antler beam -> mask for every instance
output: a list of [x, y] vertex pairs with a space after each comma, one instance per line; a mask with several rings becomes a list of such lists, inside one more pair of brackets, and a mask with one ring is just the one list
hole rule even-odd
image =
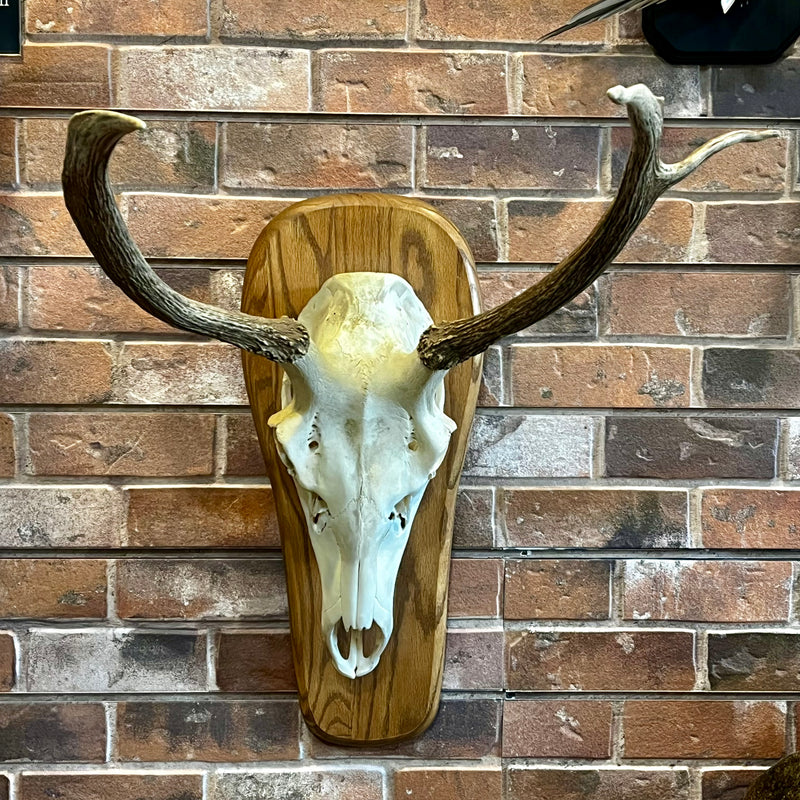
[[152, 315], [176, 327], [224, 341], [242, 349], [281, 363], [293, 362], [305, 355], [309, 346], [308, 334], [301, 324], [290, 318], [270, 319], [225, 310], [187, 298], [174, 290], [157, 276], [134, 243], [114, 200], [107, 174], [109, 158], [119, 140], [126, 134], [146, 126], [140, 119], [109, 111], [88, 111], [73, 115], [69, 125], [62, 181], [66, 206], [82, 236], [105, 273], [133, 300]]
[[667, 165], [660, 160], [659, 153], [663, 130], [662, 102], [645, 86], [640, 84], [628, 88], [617, 86], [608, 91], [608, 95], [613, 102], [627, 107], [633, 131], [633, 144], [616, 198], [586, 240], [542, 280], [515, 298], [502, 305], [474, 317], [430, 327], [422, 336], [417, 349], [423, 364], [431, 370], [445, 370], [484, 351], [497, 340], [525, 328], [547, 316], [572, 299], [592, 283], [615, 259], [660, 196], [668, 189], [690, 174], [712, 155], [736, 143], [757, 141], [781, 135], [777, 130], [753, 131], [742, 130], [722, 135], [705, 144], [680, 163]]

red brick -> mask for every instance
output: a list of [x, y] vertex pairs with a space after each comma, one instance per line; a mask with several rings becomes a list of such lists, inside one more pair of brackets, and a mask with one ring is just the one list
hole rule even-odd
[[702, 394], [706, 406], [717, 408], [774, 408], [779, 409], [800, 407], [800, 391], [797, 386], [800, 379], [800, 363], [797, 350], [784, 350], [749, 347], [743, 348], [721, 347], [705, 349], [702, 355]]
[[0, 185], [11, 186], [17, 182], [17, 124], [15, 119], [0, 119]]
[[677, 701], [626, 701], [623, 712], [624, 742], [624, 758], [657, 759], [766, 759], [779, 757], [784, 751], [785, 703], [747, 701]]
[[452, 114], [505, 114], [508, 110], [506, 91], [506, 55], [502, 53], [409, 51], [389, 50], [380, 51], [356, 50], [352, 51], [322, 51], [318, 57], [318, 92], [315, 98], [315, 110], [331, 112]]
[[71, 219], [64, 204], [61, 194], [17, 194], [0, 195], [0, 230], [5, 231], [0, 243], [0, 255], [29, 255], [88, 256], [89, 252]]
[[225, 474], [237, 476], [264, 476], [266, 472], [265, 460], [259, 445], [254, 423], [250, 414], [225, 415], [226, 433], [226, 459]]
[[626, 561], [624, 567], [624, 619], [684, 620], [728, 622], [787, 622], [789, 617], [789, 595], [792, 578], [792, 566], [791, 562], [723, 561], [681, 561], [654, 560], [650, 561]]
[[225, 127], [225, 146], [222, 164], [222, 184], [233, 189], [268, 189], [276, 187], [322, 189], [356, 188], [371, 189], [411, 187], [412, 158], [412, 131], [411, 127], [389, 126], [306, 124], [260, 124], [228, 123]]
[[507, 800], [530, 800], [544, 798], [551, 800], [624, 800], [689, 800], [690, 783], [688, 771], [683, 769], [639, 770], [615, 767], [605, 770], [519, 767], [513, 766], [508, 771]]
[[627, 86], [638, 83], [645, 83], [658, 95], [665, 97], [665, 114], [670, 117], [681, 116], [698, 117], [703, 109], [698, 67], [673, 67], [649, 56], [590, 55], [523, 55], [523, 113], [538, 116], [558, 116], [595, 117], [626, 116], [625, 108], [612, 103], [606, 95], [606, 88], [621, 84]]
[[186, 476], [209, 475], [213, 472], [214, 416], [206, 414], [132, 414], [112, 413], [80, 414], [32, 414], [29, 418], [29, 449], [32, 474], [45, 475]]
[[800, 243], [796, 234], [796, 225], [798, 209], [797, 202], [750, 203], [709, 203], [706, 212], [705, 233], [708, 244], [707, 260], [711, 262], [757, 264], [796, 264], [800, 256]]
[[104, 618], [106, 614], [106, 566], [104, 561], [87, 559], [26, 559], [0, 559], [0, 616], [6, 618], [34, 618], [41, 619]]
[[735, 548], [796, 549], [798, 538], [798, 521], [800, 517], [800, 492], [750, 489], [717, 489], [704, 492], [702, 500], [702, 528], [703, 546], [709, 548]]
[[251, 619], [264, 620], [285, 619], [288, 615], [283, 562], [278, 559], [241, 558], [228, 560], [214, 559], [171, 559], [167, 560], [141, 559], [119, 561], [117, 568], [117, 604], [120, 617], [129, 618], [194, 620], [199, 619]]
[[0, 414], [0, 477], [14, 477], [16, 469], [15, 443], [14, 434], [14, 425], [13, 418], [4, 414]]
[[689, 631], [579, 631], [573, 630], [535, 631], [507, 631], [507, 687], [512, 690], [553, 691], [652, 691], [692, 690], [695, 683], [694, 658], [694, 635]]
[[611, 754], [612, 703], [608, 702], [592, 701], [513, 700], [505, 702], [503, 724], [503, 757], [607, 759]]
[[3, 59], [0, 63], [0, 106], [55, 106], [89, 108], [106, 107], [110, 104], [109, 75], [108, 64], [109, 50], [107, 46], [63, 43], [55, 44], [26, 43], [23, 59]]
[[476, 261], [486, 261], [490, 262], [499, 260], [499, 247], [497, 239], [497, 227], [495, 215], [495, 204], [490, 200], [481, 200], [462, 198], [446, 198], [426, 197], [425, 200], [447, 218], [454, 223], [466, 240]]
[[[117, 189], [162, 189], [170, 191], [212, 191], [214, 186], [216, 124], [212, 122], [197, 122], [157, 120], [150, 123], [146, 129], [123, 138], [114, 150], [109, 171], [111, 183]], [[20, 169], [22, 182], [40, 189], [49, 188], [60, 189], [68, 120], [52, 118], [26, 119], [22, 123]]]
[[533, 407], [687, 407], [690, 402], [691, 349], [687, 348], [624, 346], [550, 346], [516, 345], [510, 349], [512, 400], [513, 405]]
[[165, 343], [129, 343], [122, 346], [115, 372], [115, 393], [120, 401], [127, 404], [208, 405], [243, 405], [247, 402], [242, 373], [240, 352], [231, 345], [214, 342], [193, 344]]
[[511, 547], [583, 547], [587, 548], [610, 547], [629, 549], [676, 548], [688, 545], [687, 516], [688, 499], [685, 492], [620, 489], [607, 490], [511, 489], [504, 492], [505, 545]]
[[0, 526], [0, 546], [10, 548], [46, 548], [119, 547], [124, 515], [121, 492], [107, 487], [84, 488], [17, 485], [0, 488], [0, 519], [13, 520], [13, 525]]
[[544, 560], [526, 560], [506, 561], [504, 612], [504, 619], [532, 619], [591, 620], [608, 619], [610, 612], [610, 584], [612, 563], [607, 561], [585, 561], [552, 559]]
[[100, 342], [57, 340], [0, 340], [0, 375], [4, 376], [0, 387], [0, 402], [22, 404], [95, 404], [107, 401], [110, 395], [111, 381], [111, 358], [105, 345]]
[[489, 488], [485, 489], [462, 487], [457, 494], [454, 516], [453, 545], [455, 549], [491, 549], [495, 547], [495, 506], [494, 489]]
[[409, 797], [415, 800], [487, 800], [501, 797], [503, 780], [501, 768], [469, 768], [443, 767], [437, 768], [409, 767], [398, 770], [394, 776], [394, 796], [398, 798]]
[[[105, 708], [99, 703], [31, 702], [14, 702], [3, 702], [0, 718], [0, 759], [5, 762], [103, 762], [105, 758], [106, 738]], [[22, 793], [17, 795], [23, 800], [28, 800], [28, 795]]]
[[[520, 0], [503, 0], [499, 2], [484, 0], [466, 3], [455, 0], [427, 0], [422, 4], [420, 39], [435, 41], [449, 40], [508, 41], [534, 42], [561, 25], [585, 6], [584, 0], [543, 0], [534, 8]], [[558, 42], [598, 43], [604, 41], [606, 24], [601, 22], [581, 27], [559, 37]]]
[[[616, 272], [607, 276], [608, 298], [607, 333], [614, 335], [714, 336], [763, 337], [786, 338], [789, 333], [791, 289], [788, 275], [780, 273], [682, 273], [671, 271], [667, 272]], [[743, 297], [747, 297], [747, 303], [740, 302]]]
[[201, 548], [206, 547], [277, 547], [279, 543], [278, 531], [274, 503], [271, 492], [267, 488], [203, 487], [191, 488], [133, 488], [126, 491], [128, 498], [128, 546], [137, 547]]
[[299, 757], [299, 716], [296, 702], [288, 700], [238, 701], [205, 700], [198, 702], [124, 702], [117, 705], [118, 756], [123, 761], [166, 762], [177, 761], [230, 762], [294, 759]]
[[219, 638], [217, 646], [217, 684], [221, 692], [273, 692], [296, 691], [297, 687], [292, 659], [290, 634], [286, 631], [269, 630], [257, 632], [237, 631], [223, 631]]
[[470, 629], [456, 629], [448, 632], [445, 659], [443, 689], [474, 690], [503, 689], [503, 634], [501, 630]]
[[[509, 222], [509, 259], [513, 261], [534, 261], [559, 262], [586, 239], [608, 206], [605, 201], [589, 200], [567, 202], [559, 200], [513, 200], [508, 204]], [[679, 200], [660, 200], [650, 213], [615, 261], [622, 262], [673, 262], [686, 260], [693, 230], [694, 212], [691, 202]]]
[[255, 0], [224, 0], [222, 7], [221, 34], [224, 38], [296, 40], [386, 40], [403, 39], [406, 27], [406, 5], [385, 0], [329, 0], [323, 6], [305, 7], [288, 0], [273, 0], [269, 7], [269, 13], [265, 15], [263, 5]]
[[448, 601], [448, 616], [452, 618], [464, 617], [469, 618], [483, 617], [492, 618], [499, 616], [502, 597], [502, 571], [503, 563], [501, 559], [471, 558], [462, 559], [456, 558], [451, 561]]
[[145, 798], [152, 800], [202, 800], [203, 794], [201, 773], [181, 774], [170, 771], [150, 774], [142, 771], [128, 773], [115, 771], [110, 773], [92, 772], [83, 774], [50, 772], [41, 774], [23, 773], [19, 778], [18, 800], [51, 800], [56, 797], [72, 800], [106, 800], [110, 797]]
[[205, 36], [207, 32], [207, 13], [205, 0], [162, 0], [152, 8], [143, 8], [135, 4], [116, 3], [111, 0], [78, 0], [69, 6], [54, 0], [30, 0], [27, 6], [27, 32], [33, 34], [92, 34], [126, 36], [148, 35], [153, 36]]
[[290, 201], [255, 198], [214, 197], [146, 194], [131, 194], [126, 197], [127, 217], [131, 234], [146, 256], [163, 258], [170, 257], [214, 258], [246, 258], [259, 234], [272, 218], [289, 205]]
[[702, 800], [744, 800], [747, 791], [753, 782], [764, 773], [764, 769], [757, 769], [736, 768], [734, 769], [711, 769], [702, 771]]
[[0, 692], [6, 692], [12, 689], [15, 685], [16, 663], [16, 650], [13, 638], [9, 635], [2, 635], [0, 638]]
[[7, 265], [0, 265], [0, 330], [13, 329], [19, 326], [19, 273], [15, 267]]
[[128, 108], [159, 108], [189, 110], [243, 110], [301, 112], [308, 111], [309, 53], [299, 50], [206, 45], [182, 47], [122, 47], [116, 53], [117, 94], [116, 105]]

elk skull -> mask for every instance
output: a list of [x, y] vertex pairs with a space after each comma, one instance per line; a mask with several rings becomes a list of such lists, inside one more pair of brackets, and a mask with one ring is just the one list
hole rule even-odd
[[[284, 463], [293, 472], [323, 584], [322, 624], [336, 668], [353, 679], [374, 670], [392, 632], [394, 583], [416, 511], [429, 479], [444, 457], [453, 424], [443, 413], [443, 376], [451, 367], [485, 351], [492, 343], [549, 315], [588, 287], [616, 257], [661, 194], [684, 178], [713, 154], [737, 142], [754, 141], [779, 135], [777, 131], [740, 131], [716, 137], [678, 164], [665, 164], [658, 158], [663, 124], [661, 104], [644, 85], [609, 90], [612, 101], [627, 106], [633, 129], [633, 144], [618, 194], [587, 239], [540, 282], [505, 304], [470, 318], [435, 325], [407, 282], [394, 276], [359, 273], [340, 275], [328, 281], [295, 320], [265, 318], [215, 308], [180, 295], [156, 276], [136, 247], [117, 208], [107, 178], [108, 159], [120, 137], [145, 125], [135, 118], [107, 111], [77, 113], [70, 122], [62, 181], [66, 206], [98, 263], [126, 294], [156, 317], [185, 330], [210, 336], [285, 365], [283, 408], [271, 418]], [[350, 635], [347, 657], [339, 650], [338, 633]], [[363, 646], [369, 629], [378, 643], [370, 649]]]

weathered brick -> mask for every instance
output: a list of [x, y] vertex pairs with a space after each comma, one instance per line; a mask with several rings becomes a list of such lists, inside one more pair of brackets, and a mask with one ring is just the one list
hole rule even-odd
[[133, 488], [128, 490], [128, 545], [132, 547], [173, 547], [188, 548], [219, 547], [276, 547], [280, 544], [273, 497], [269, 489], [249, 487], [203, 487], [179, 488]]
[[503, 496], [504, 544], [510, 547], [574, 547], [589, 548], [604, 547], [630, 549], [680, 548], [689, 545], [687, 521], [688, 498], [685, 492], [620, 489], [606, 490], [586, 490], [514, 489], [505, 491]]
[[483, 353], [483, 364], [482, 377], [479, 391], [478, 402], [478, 407], [498, 407], [506, 404], [506, 394], [504, 374], [505, 369], [503, 352], [499, 346], [492, 346]]
[[791, 562], [642, 560], [624, 562], [624, 619], [684, 620], [732, 622], [787, 622], [789, 617], [789, 593], [792, 577], [792, 566]]
[[117, 106], [132, 108], [161, 108], [191, 110], [245, 110], [299, 112], [308, 111], [309, 53], [299, 50], [206, 45], [182, 47], [121, 47], [116, 54]]
[[508, 110], [506, 87], [506, 55], [502, 53], [482, 52], [447, 52], [384, 50], [356, 50], [352, 51], [322, 51], [318, 57], [318, 92], [314, 100], [316, 110], [331, 112], [451, 114], [505, 114]]
[[0, 330], [5, 330], [17, 328], [19, 324], [19, 272], [15, 267], [7, 265], [0, 265]]
[[[684, 273], [671, 271], [667, 272], [616, 272], [608, 275], [604, 282], [608, 292], [607, 332], [612, 335], [712, 337], [726, 336], [786, 338], [789, 332], [791, 293], [788, 275], [780, 273]], [[746, 303], [740, 302], [743, 297], [748, 298]]]
[[503, 689], [503, 634], [501, 630], [470, 629], [459, 629], [448, 632], [445, 659], [443, 689], [478, 690]]
[[17, 122], [12, 118], [0, 119], [0, 185], [9, 187], [17, 182]]
[[513, 405], [533, 407], [687, 407], [690, 401], [691, 350], [687, 348], [624, 346], [556, 346], [515, 345], [510, 350], [512, 401]]
[[541, 797], [550, 800], [658, 800], [688, 800], [690, 787], [688, 770], [682, 769], [641, 770], [616, 768], [601, 770], [552, 768], [548, 769], [512, 766], [508, 771], [507, 800], [530, 800]]
[[265, 460], [259, 445], [254, 423], [251, 414], [234, 414], [225, 416], [226, 436], [225, 442], [226, 452], [225, 474], [236, 476], [266, 476]]
[[[156, 120], [145, 129], [123, 138], [114, 150], [109, 169], [110, 180], [115, 189], [160, 189], [170, 191], [211, 191], [214, 186], [216, 124], [211, 122]], [[38, 189], [60, 189], [68, 120], [52, 118], [26, 119], [22, 123], [22, 143], [20, 157], [21, 182]]]
[[686, 758], [719, 759], [766, 759], [779, 757], [784, 751], [785, 703], [757, 702], [696, 701], [678, 700], [674, 701], [626, 701], [623, 711], [624, 753], [625, 758], [658, 759]]
[[499, 259], [495, 205], [493, 201], [462, 198], [448, 198], [426, 197], [425, 201], [435, 208], [455, 225], [467, 242], [476, 261], [494, 262]]
[[[102, 762], [105, 758], [106, 736], [106, 724], [104, 708], [101, 703], [23, 702], [3, 702], [0, 712], [0, 761], [48, 762]], [[27, 796], [18, 794], [24, 800], [28, 800]]]
[[108, 487], [63, 488], [23, 486], [0, 487], [0, 545], [9, 548], [24, 548], [119, 547], [124, 521], [124, 509], [121, 493]]
[[109, 773], [91, 772], [82, 774], [50, 772], [40, 774], [24, 773], [19, 777], [18, 800], [50, 800], [55, 797], [68, 798], [72, 800], [106, 800], [110, 797], [143, 798], [150, 800], [202, 800], [203, 794], [202, 785], [203, 777], [201, 773], [182, 774], [171, 771], [154, 773], [114, 771]]
[[739, 548], [796, 549], [798, 545], [798, 535], [800, 515], [800, 492], [750, 489], [717, 489], [704, 492], [702, 500], [702, 532], [703, 546], [709, 548]]
[[16, 648], [13, 638], [9, 635], [2, 635], [0, 638], [0, 691], [5, 692], [13, 688], [16, 682]]
[[399, 798], [408, 797], [418, 800], [486, 800], [486, 798], [498, 798], [502, 796], [503, 775], [499, 767], [465, 769], [442, 766], [437, 768], [413, 767], [398, 770], [394, 776], [394, 796]]
[[140, 632], [128, 630], [100, 629], [76, 631], [34, 629], [29, 636], [27, 678], [29, 690], [35, 692], [179, 692], [203, 691], [207, 688], [206, 635], [187, 632]]
[[0, 618], [32, 618], [45, 619], [68, 618], [103, 618], [106, 614], [106, 566], [104, 561], [87, 559], [1, 559], [0, 564]]
[[[571, 301], [540, 321], [520, 331], [516, 336], [537, 337], [579, 338], [594, 339], [596, 335], [597, 297], [593, 287], [589, 287]], [[493, 308], [511, 299], [532, 286], [548, 273], [539, 271], [498, 272], [492, 271], [479, 274], [479, 281], [484, 308]]]
[[0, 477], [13, 477], [16, 470], [15, 441], [13, 418], [5, 414], [0, 414]]
[[205, 36], [207, 31], [207, 19], [206, 4], [201, 0], [162, 0], [152, 9], [146, 11], [135, 5], [121, 4], [106, 0], [80, 0], [67, 7], [54, 0], [32, 0], [27, 7], [27, 32], [34, 34], [76, 34], [178, 36]]
[[29, 418], [29, 449], [32, 474], [41, 475], [191, 476], [212, 474], [215, 417], [208, 414], [132, 414], [110, 413], [93, 414], [79, 413], [75, 414], [31, 414]]
[[800, 69], [796, 59], [790, 58], [771, 66], [768, 77], [763, 71], [746, 67], [718, 68], [711, 69], [711, 95], [714, 113], [718, 116], [749, 117], [792, 117], [800, 115]]
[[264, 14], [264, 7], [256, 0], [223, 0], [221, 19], [221, 34], [223, 38], [298, 40], [356, 40], [360, 39], [379, 40], [403, 39], [406, 27], [406, 5], [383, 0], [376, 2], [368, 0], [331, 0], [322, 6], [304, 7], [288, 0], [278, 0], [270, 4], [269, 14]]
[[17, 193], [0, 195], [0, 230], [4, 231], [0, 243], [0, 255], [28, 255], [86, 256], [90, 253], [78, 232], [64, 204], [62, 194], [42, 193], [35, 194]]
[[383, 771], [376, 768], [346, 768], [326, 769], [318, 767], [302, 767], [290, 770], [277, 768], [247, 773], [217, 773], [209, 800], [241, 800], [247, 796], [261, 800], [282, 800], [293, 795], [304, 800], [371, 800], [383, 800]]
[[462, 487], [457, 494], [454, 514], [453, 547], [457, 549], [492, 549], [495, 545], [495, 494], [492, 488], [471, 488]]
[[765, 770], [761, 769], [731, 768], [733, 769], [711, 769], [702, 771], [702, 800], [744, 800], [747, 791], [750, 786]]
[[221, 692], [273, 692], [296, 691], [297, 687], [292, 659], [290, 635], [287, 631], [266, 630], [257, 632], [237, 631], [223, 631], [217, 643], [217, 665], [216, 682]]
[[696, 117], [701, 115], [703, 107], [698, 67], [676, 67], [646, 56], [566, 55], [529, 55], [523, 56], [524, 83], [523, 88], [523, 113], [539, 116], [564, 116], [591, 117], [625, 116], [625, 107], [613, 104], [606, 95], [605, 88], [617, 85], [647, 84], [655, 94], [665, 98], [665, 114], [670, 117]]
[[582, 416], [568, 416], [549, 417], [520, 414], [502, 416], [481, 414], [475, 417], [464, 467], [464, 474], [473, 477], [583, 477], [590, 475], [593, 427], [593, 418]]
[[0, 374], [4, 375], [0, 389], [0, 402], [23, 404], [96, 404], [109, 400], [111, 385], [111, 357], [105, 344], [100, 342], [59, 340], [0, 340]]
[[[681, 192], [694, 191], [712, 193], [748, 192], [782, 194], [786, 182], [787, 144], [786, 139], [776, 138], [724, 150], [683, 180], [676, 188]], [[661, 154], [662, 160], [668, 163], [679, 163], [691, 152], [720, 133], [718, 128], [679, 128], [670, 126], [665, 128]], [[618, 185], [631, 144], [632, 136], [630, 128], [620, 127], [611, 130], [612, 162], [612, 182], [614, 186]]]
[[470, 558], [462, 559], [456, 558], [451, 561], [448, 601], [448, 616], [474, 618], [478, 617], [493, 618], [499, 616], [502, 599], [502, 575], [503, 563], [501, 559]]
[[504, 618], [509, 619], [530, 619], [591, 620], [608, 619], [610, 612], [610, 586], [612, 562], [550, 559], [546, 560], [512, 560], [506, 562], [505, 579]]
[[787, 480], [794, 481], [800, 480], [800, 418], [796, 417], [792, 417], [783, 421], [783, 425], [785, 440], [785, 449], [784, 453], [785, 461], [785, 476]]
[[691, 690], [695, 683], [694, 660], [694, 635], [687, 631], [578, 631], [574, 630], [544, 631], [507, 632], [507, 688], [514, 690], [555, 691], [656, 691]]
[[426, 133], [425, 167], [423, 185], [430, 187], [461, 187], [473, 189], [541, 189], [545, 190], [596, 189], [598, 180], [599, 131], [594, 127], [430, 126]]
[[178, 619], [284, 619], [288, 614], [283, 563], [277, 559], [244, 558], [227, 560], [217, 559], [141, 559], [119, 561], [117, 569], [117, 598], [118, 612], [121, 618]]
[[299, 757], [299, 716], [296, 702], [292, 700], [242, 701], [224, 701], [213, 700], [198, 702], [125, 702], [117, 705], [118, 756], [124, 761], [181, 761], [226, 762], [294, 759]]
[[611, 755], [612, 703], [603, 701], [547, 700], [515, 700], [505, 702], [503, 724], [503, 757], [606, 759]]
[[703, 372], [702, 383], [705, 402], [708, 407], [783, 408], [794, 408], [800, 406], [800, 392], [797, 385], [800, 378], [800, 363], [797, 350], [772, 350], [761, 348], [707, 348], [703, 354]]
[[791, 632], [774, 632], [710, 633], [708, 641], [708, 670], [712, 691], [796, 692], [800, 678], [800, 636]]
[[[509, 227], [509, 260], [514, 261], [536, 261], [559, 262], [586, 239], [608, 206], [607, 201], [595, 200], [570, 201], [558, 200], [513, 200], [508, 203]], [[686, 200], [660, 200], [637, 230], [616, 260], [620, 262], [674, 262], [687, 260], [694, 222], [694, 206]]]
[[289, 201], [257, 198], [215, 197], [140, 193], [126, 195], [127, 218], [131, 234], [146, 256], [155, 257], [246, 258], [259, 234], [274, 216], [289, 205]]
[[3, 774], [0, 778], [0, 800], [9, 800], [10, 796], [9, 778]]
[[749, 419], [704, 417], [666, 418], [617, 416], [608, 421], [606, 429], [606, 475], [614, 477], [665, 478], [772, 478], [775, 474], [777, 439], [777, 424], [775, 420], [761, 418]]
[[322, 189], [356, 188], [373, 189], [411, 187], [412, 156], [412, 129], [407, 126], [385, 126], [310, 124], [288, 125], [226, 123], [221, 181], [223, 185], [234, 189], [249, 188], [267, 189], [276, 187]]
[[750, 203], [709, 203], [706, 211], [705, 232], [708, 243], [707, 260], [713, 262], [755, 264], [796, 264], [800, 256], [800, 237], [797, 232], [797, 203], [790, 202]]
[[109, 47], [99, 45], [61, 43], [57, 44], [37, 44], [27, 42], [23, 59], [4, 59], [0, 64], [0, 106], [54, 106], [92, 108], [106, 107], [110, 104], [109, 73], [108, 69]]
[[115, 386], [114, 391], [119, 401], [128, 404], [166, 404], [243, 405], [247, 402], [242, 372], [240, 352], [232, 346], [218, 342], [190, 344], [158, 343], [127, 343], [122, 346], [114, 376]]

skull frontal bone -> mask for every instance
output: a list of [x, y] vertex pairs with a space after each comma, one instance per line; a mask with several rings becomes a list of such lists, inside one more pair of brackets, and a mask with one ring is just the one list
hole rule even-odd
[[333, 661], [340, 672], [354, 679], [375, 669], [392, 633], [394, 590], [400, 562], [411, 532], [413, 520], [428, 483], [444, 457], [454, 425], [444, 413], [444, 372], [432, 372], [422, 365], [415, 350], [421, 334], [433, 322], [408, 283], [396, 275], [372, 273], [344, 273], [329, 279], [297, 318], [308, 330], [311, 343], [307, 356], [285, 367], [282, 410], [270, 418], [281, 456], [294, 480], [305, 515], [323, 589], [322, 627]]

